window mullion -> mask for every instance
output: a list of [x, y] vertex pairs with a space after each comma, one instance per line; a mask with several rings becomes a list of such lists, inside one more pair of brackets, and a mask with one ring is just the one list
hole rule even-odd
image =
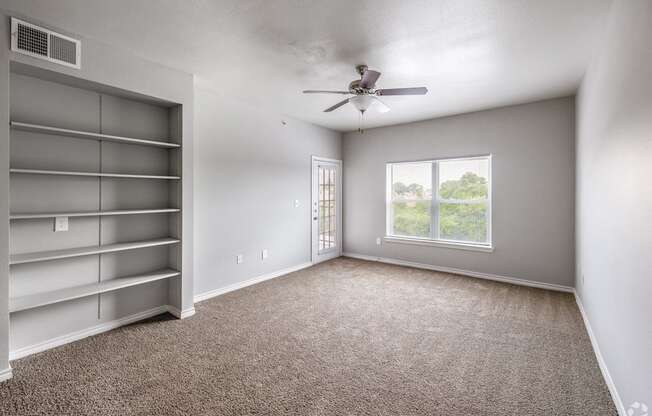
[[432, 211], [431, 228], [431, 235], [430, 235], [432, 239], [439, 239], [439, 215], [438, 192], [438, 178], [439, 174], [438, 169], [438, 163], [433, 161], [432, 165], [431, 186], [432, 190], [431, 194], [432, 202], [432, 206], [431, 213]]

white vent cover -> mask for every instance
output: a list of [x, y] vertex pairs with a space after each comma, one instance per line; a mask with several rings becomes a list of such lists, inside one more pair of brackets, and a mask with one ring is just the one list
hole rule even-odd
[[11, 22], [11, 50], [17, 52], [63, 65], [79, 69], [81, 68], [81, 42], [78, 40], [12, 17]]

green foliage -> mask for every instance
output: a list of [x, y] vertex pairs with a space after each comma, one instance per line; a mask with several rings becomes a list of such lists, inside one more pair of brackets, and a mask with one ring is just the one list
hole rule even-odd
[[430, 201], [420, 201], [416, 202], [395, 202], [392, 204], [393, 208], [394, 219], [393, 223], [394, 227], [393, 231], [395, 235], [411, 236], [428, 238], [430, 235], [430, 226], [431, 220], [430, 205]]
[[441, 203], [440, 208], [439, 224], [440, 226], [440, 238], [450, 240], [460, 241], [483, 242], [487, 241], [486, 210], [486, 204], [451, 204]]
[[397, 182], [393, 184], [393, 191], [394, 195], [402, 197], [408, 194], [409, 193], [408, 188], [404, 183], [400, 182]]
[[488, 195], [488, 188], [486, 179], [471, 172], [467, 172], [458, 180], [449, 180], [441, 184], [440, 189], [440, 197], [443, 199], [452, 199], [465, 200], [486, 198]]
[[401, 182], [395, 182], [394, 185], [394, 195], [404, 198], [424, 198], [424, 187], [420, 184], [413, 183], [407, 186]]
[[[440, 228], [440, 238], [452, 240], [463, 241], [483, 242], [487, 240], [487, 226], [486, 217], [487, 203], [469, 204], [453, 204], [441, 203], [440, 208], [439, 224]], [[458, 180], [450, 180], [441, 184], [440, 195], [442, 199], [465, 200], [487, 199], [488, 195], [488, 184], [486, 179], [468, 171]]]
[[[459, 241], [486, 242], [487, 238], [487, 224], [486, 220], [487, 202], [468, 204], [458, 204], [444, 203], [440, 204], [439, 220], [440, 238]], [[416, 201], [414, 202], [393, 202], [394, 234], [429, 238], [431, 224], [430, 201]], [[486, 179], [468, 171], [458, 180], [448, 180], [440, 185], [440, 199], [463, 200], [471, 200], [486, 199], [488, 195], [488, 184]], [[424, 194], [423, 187], [417, 183], [407, 186], [401, 182], [393, 183], [394, 195], [422, 198]]]
[[422, 185], [413, 183], [408, 186], [408, 192], [413, 195], [414, 195], [419, 198], [423, 198], [424, 196], [424, 192], [423, 187]]

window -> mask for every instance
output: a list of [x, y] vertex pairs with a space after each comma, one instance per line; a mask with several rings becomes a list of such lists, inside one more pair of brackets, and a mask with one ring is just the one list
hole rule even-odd
[[435, 160], [416, 162], [388, 163], [387, 168], [387, 240], [411, 242], [439, 245], [447, 245], [485, 249], [491, 249], [491, 185], [490, 181], [491, 163], [491, 156]]

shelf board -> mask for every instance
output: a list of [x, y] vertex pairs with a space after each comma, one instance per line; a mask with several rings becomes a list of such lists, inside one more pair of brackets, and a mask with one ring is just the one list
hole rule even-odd
[[72, 176], [102, 177], [119, 178], [129, 178], [152, 179], [177, 180], [182, 179], [178, 176], [149, 175], [129, 174], [105, 173], [70, 171], [40, 170], [32, 169], [27, 169], [11, 168], [9, 173], [24, 174], [55, 175]]
[[10, 123], [11, 128], [17, 130], [42, 133], [70, 137], [95, 140], [100, 140], [131, 144], [152, 146], [168, 148], [177, 148], [181, 147], [179, 144], [155, 140], [141, 139], [110, 135], [98, 133], [66, 129], [54, 127], [35, 124], [12, 121]]
[[129, 210], [96, 211], [68, 212], [60, 212], [56, 213], [52, 212], [44, 213], [18, 213], [10, 214], [10, 220], [37, 219], [61, 217], [82, 217], [105, 216], [135, 215], [144, 214], [155, 214], [180, 212], [180, 209], [174, 208], [167, 208], [163, 209], [151, 209]]
[[18, 254], [11, 254], [9, 264], [11, 265], [36, 262], [61, 259], [83, 256], [98, 254], [124, 251], [142, 248], [159, 246], [177, 244], [181, 240], [173, 238], [157, 239], [125, 243], [121, 243], [99, 246], [94, 246], [57, 250], [28, 253]]
[[67, 288], [31, 295], [13, 298], [9, 299], [9, 312], [16, 312], [24, 310], [85, 297], [151, 282], [172, 277], [179, 276], [181, 272], [171, 269], [165, 269], [156, 272], [112, 279], [97, 283], [83, 285]]

